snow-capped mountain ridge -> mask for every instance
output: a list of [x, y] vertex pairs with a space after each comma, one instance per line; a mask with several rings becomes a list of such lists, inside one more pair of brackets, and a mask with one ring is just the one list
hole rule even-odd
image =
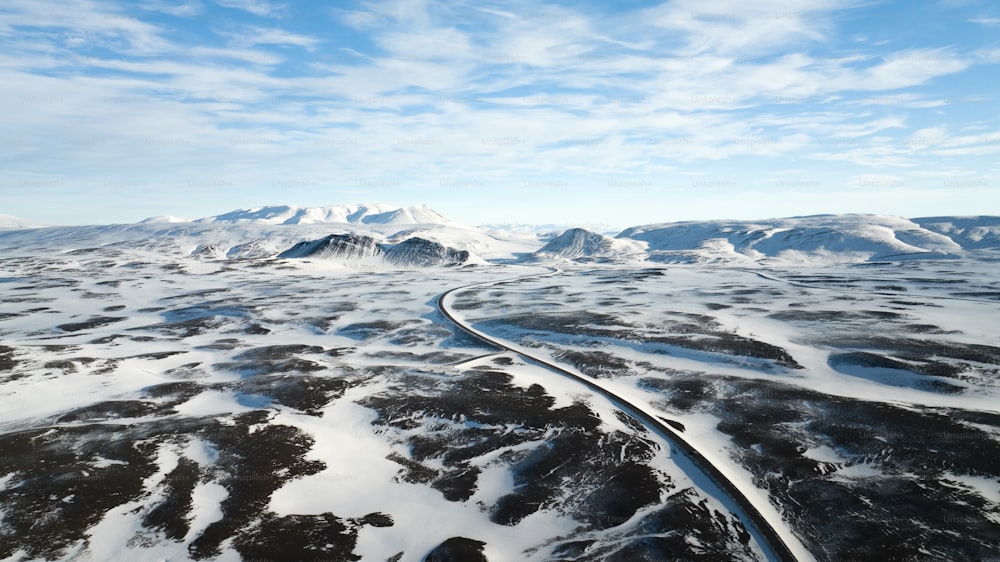
[[452, 224], [449, 220], [425, 205], [404, 208], [380, 204], [359, 204], [357, 205], [340, 205], [320, 207], [268, 206], [240, 209], [219, 215], [201, 218], [191, 222], [208, 223], [262, 224], [277, 225], [332, 223], [341, 224], [373, 224], [396, 225], [433, 224]]
[[383, 253], [376, 240], [368, 236], [352, 234], [333, 234], [319, 240], [305, 241], [299, 243], [278, 255], [277, 258], [294, 258], [315, 257], [327, 259], [334, 258], [339, 258], [351, 261], [370, 259], [378, 257]]
[[346, 264], [359, 263], [374, 264], [380, 262], [403, 267], [418, 267], [466, 264], [472, 256], [468, 251], [451, 248], [430, 240], [414, 237], [395, 244], [389, 243], [379, 243], [370, 236], [351, 234], [333, 234], [321, 239], [301, 242], [281, 253], [276, 257], [289, 259], [306, 258], [316, 258], [326, 260], [335, 260]]
[[88, 226], [39, 227], [0, 222], [0, 247], [60, 247], [72, 250], [103, 245], [142, 248], [159, 253], [176, 253], [204, 259], [272, 258], [302, 241], [315, 241], [331, 235], [371, 236], [379, 243], [399, 244], [414, 237], [489, 260], [515, 261], [528, 260], [636, 261], [731, 264], [889, 261], [975, 257], [997, 258], [1000, 253], [1000, 216], [907, 218], [879, 215], [818, 215], [745, 221], [724, 220], [679, 222], [634, 226], [612, 238], [589, 230], [570, 228], [550, 237], [532, 233], [498, 233], [453, 222], [426, 206], [404, 208], [387, 205], [344, 205], [312, 208], [276, 206], [245, 209], [195, 220], [159, 216], [136, 224]]
[[204, 260], [229, 259], [271, 259], [301, 241], [318, 240], [333, 234], [369, 236], [380, 242], [396, 244], [417, 237], [458, 252], [467, 251], [473, 261], [485, 259], [510, 259], [533, 252], [542, 244], [536, 238], [498, 239], [481, 229], [453, 222], [427, 206], [402, 207], [391, 205], [367, 205], [363, 204], [308, 208], [289, 206], [258, 207], [233, 211], [219, 215], [195, 220], [169, 216], [152, 217], [138, 223], [52, 227], [30, 231], [0, 228], [0, 247], [35, 247], [62, 248], [68, 251], [104, 245], [126, 245], [155, 252], [185, 255]]
[[879, 215], [820, 215], [751, 221], [694, 221], [637, 226], [624, 230], [617, 238], [643, 241], [649, 245], [649, 258], [654, 261], [701, 261], [705, 258], [726, 261], [750, 261], [779, 259], [796, 262], [805, 261], [858, 261], [951, 258], [963, 257], [971, 250], [1000, 250], [1000, 217], [916, 219]]
[[914, 218], [913, 222], [928, 230], [947, 236], [966, 249], [989, 248], [1000, 248], [1000, 217], [990, 216], [970, 216], [968, 217], [934, 217]]

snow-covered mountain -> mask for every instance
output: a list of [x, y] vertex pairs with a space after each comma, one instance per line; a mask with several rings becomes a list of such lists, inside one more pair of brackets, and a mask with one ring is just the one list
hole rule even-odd
[[966, 249], [1000, 249], [1000, 217], [992, 216], [973, 216], [969, 217], [936, 217], [914, 218], [913, 222], [928, 230], [945, 235]]
[[[411, 238], [418, 238], [456, 252], [469, 252], [472, 263], [487, 259], [509, 260], [532, 253], [542, 244], [536, 238], [498, 239], [481, 229], [455, 223], [426, 206], [403, 208], [387, 205], [346, 205], [317, 208], [271, 207], [239, 210], [212, 217], [194, 220], [164, 216], [150, 218], [135, 224], [76, 226], [44, 228], [33, 231], [0, 230], [0, 248], [31, 247], [61, 249], [68, 252], [107, 245], [196, 258], [202, 260], [272, 258], [303, 241], [316, 241], [332, 235], [348, 235], [367, 236], [381, 244], [397, 245]], [[397, 264], [404, 265], [409, 258], [399, 257], [407, 252], [397, 250]]]
[[0, 230], [13, 230], [41, 228], [49, 225], [14, 216], [4, 214], [0, 214]]
[[397, 244], [385, 247], [385, 255], [387, 260], [396, 265], [407, 267], [448, 265], [460, 265], [470, 262], [471, 254], [465, 250], [457, 250], [426, 239], [414, 237]]
[[632, 227], [622, 232], [617, 238], [641, 241], [648, 243], [648, 258], [654, 261], [724, 261], [747, 262], [760, 260], [798, 262], [826, 261], [853, 262], [891, 260], [955, 258], [966, 256], [969, 250], [1000, 249], [997, 236], [999, 219], [995, 217], [920, 219], [912, 220], [898, 217], [877, 215], [818, 215], [746, 222], [738, 221], [703, 221], [670, 223]]
[[194, 222], [205, 223], [265, 224], [272, 225], [313, 224], [323, 223], [401, 225], [430, 224], [452, 224], [449, 220], [427, 206], [415, 206], [404, 208], [379, 204], [358, 204], [321, 207], [268, 206], [237, 210], [219, 215], [198, 219]]
[[334, 234], [318, 240], [304, 241], [299, 243], [278, 255], [277, 258], [299, 258], [314, 257], [324, 259], [363, 260], [380, 257], [383, 252], [373, 237], [354, 234]]
[[557, 258], [566, 259], [613, 259], [622, 258], [641, 253], [644, 249], [645, 244], [631, 240], [610, 238], [581, 228], [572, 228], [553, 238], [544, 246], [529, 257], [532, 261]]
[[409, 238], [397, 244], [385, 243], [380, 244], [373, 237], [354, 234], [334, 234], [321, 239], [301, 242], [279, 254], [277, 258], [314, 258], [336, 261], [347, 264], [360, 264], [375, 265], [381, 263], [404, 267], [420, 267], [461, 265], [470, 261], [471, 256], [468, 251], [446, 247], [436, 242], [417, 237]]

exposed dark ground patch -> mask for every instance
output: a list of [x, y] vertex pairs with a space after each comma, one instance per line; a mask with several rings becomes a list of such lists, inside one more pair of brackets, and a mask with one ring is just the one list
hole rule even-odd
[[463, 537], [452, 537], [436, 547], [424, 558], [424, 562], [489, 562], [487, 557], [483, 554], [483, 548], [486, 543]]
[[[148, 409], [151, 413], [169, 413], [171, 408], [207, 390], [227, 391], [249, 396], [264, 396], [275, 404], [291, 408], [308, 415], [321, 416], [321, 408], [343, 395], [344, 391], [353, 383], [345, 377], [356, 377], [354, 371], [312, 375], [300, 373], [278, 373], [254, 376], [231, 382], [204, 383], [192, 380], [184, 380], [151, 386], [144, 389], [144, 396], [156, 402], [132, 401], [135, 410]], [[102, 412], [120, 402], [110, 402], [96, 411]], [[347, 371], [347, 367], [340, 370]]]
[[565, 351], [555, 357], [561, 362], [569, 363], [586, 375], [597, 378], [621, 376], [634, 374], [630, 362], [610, 353], [599, 351]]
[[251, 560], [263, 562], [281, 562], [295, 560], [323, 560], [333, 562], [343, 562], [360, 561], [361, 557], [353, 554], [353, 547], [357, 539], [357, 530], [360, 525], [342, 520], [331, 513], [325, 513], [320, 515], [290, 515], [282, 517], [267, 516], [253, 528], [241, 533], [234, 543], [235, 548], [245, 560]]
[[247, 345], [237, 338], [225, 338], [223, 339], [219, 339], [212, 343], [196, 347], [195, 349], [204, 350], [233, 350]]
[[86, 530], [99, 521], [109, 509], [144, 498], [149, 492], [143, 481], [155, 472], [158, 446], [197, 436], [216, 447], [219, 462], [207, 469], [183, 457], [156, 487], [161, 498], [140, 513], [143, 529], [133, 540], [141, 542], [147, 532], [161, 532], [166, 540], [179, 541], [189, 532], [192, 493], [198, 482], [220, 482], [229, 492], [221, 507], [224, 517], [202, 531], [188, 549], [194, 559], [204, 559], [217, 555], [222, 542], [232, 537], [239, 553], [259, 559], [282, 560], [308, 552], [321, 553], [337, 560], [358, 560], [351, 554], [356, 540], [356, 529], [363, 525], [391, 526], [391, 519], [377, 514], [342, 525], [333, 515], [277, 517], [266, 509], [271, 494], [289, 480], [323, 470], [324, 463], [304, 459], [312, 440], [295, 428], [267, 423], [268, 412], [254, 411], [234, 417], [230, 426], [213, 419], [156, 420], [132, 426], [87, 425], [33, 430], [0, 436], [0, 473], [14, 478], [0, 494], [0, 508], [6, 512], [0, 531], [0, 556], [9, 557], [21, 549], [32, 559], [60, 558], [70, 546], [87, 539]]
[[[981, 344], [975, 344], [910, 337], [897, 337], [878, 335], [836, 334], [823, 339], [824, 344], [844, 351], [843, 357], [854, 358], [863, 363], [867, 360], [876, 366], [899, 367], [922, 375], [959, 380], [965, 379], [973, 371], [981, 371], [980, 365], [1000, 365], [1000, 347]], [[941, 384], [948, 384], [947, 380], [942, 380]]]
[[97, 316], [85, 321], [79, 322], [67, 323], [56, 326], [56, 328], [65, 332], [74, 332], [93, 329], [110, 325], [127, 319], [123, 317], [113, 317]]
[[924, 307], [943, 308], [943, 305], [938, 304], [930, 302], [914, 301], [894, 300], [890, 300], [888, 303], [902, 306], [913, 307]]
[[[1000, 508], [949, 480], [949, 474], [968, 475], [1000, 480], [1000, 442], [992, 435], [967, 424], [974, 423], [1000, 428], [1000, 415], [929, 409], [915, 411], [886, 404], [834, 397], [779, 383], [709, 375], [694, 376], [675, 373], [666, 378], [643, 378], [643, 384], [664, 394], [663, 407], [680, 412], [706, 412], [721, 418], [717, 429], [733, 437], [735, 458], [753, 473], [757, 485], [769, 491], [813, 554], [820, 560], [871, 559], [921, 559], [929, 554], [934, 559], [967, 560], [988, 558], [1000, 548], [1000, 527], [982, 515]], [[845, 460], [836, 463], [814, 460], [805, 451], [818, 446], [827, 446]], [[871, 467], [881, 476], [837, 477], [839, 471], [853, 467]]]
[[232, 384], [233, 388], [246, 394], [269, 396], [275, 402], [298, 410], [306, 414], [317, 416], [321, 415], [320, 409], [335, 399], [341, 397], [348, 386], [348, 382], [340, 378], [283, 374], [279, 375], [257, 376]]
[[120, 418], [136, 418], [165, 413], [171, 407], [140, 400], [115, 400], [101, 402], [73, 410], [60, 416], [56, 421], [62, 423], [85, 421], [95, 421], [112, 420]]
[[229, 292], [232, 290], [228, 288], [214, 288], [212, 289], [208, 289], [184, 293], [161, 298], [160, 301], [165, 302], [176, 300], [189, 299], [197, 299], [212, 295]]
[[[219, 482], [230, 494], [222, 505], [224, 519], [207, 527], [190, 546], [190, 555], [198, 560], [216, 555], [223, 541], [231, 537], [238, 552], [261, 559], [282, 560], [291, 553], [314, 552], [336, 560], [357, 560], [352, 554], [359, 526], [391, 524], [391, 518], [372, 517], [344, 523], [346, 531], [333, 532], [337, 518], [330, 514], [317, 518], [294, 516], [279, 518], [266, 511], [269, 496], [286, 481], [324, 469], [323, 463], [305, 459], [313, 441], [297, 429], [268, 423], [269, 412], [260, 410], [234, 416], [230, 425], [213, 418], [172, 418], [173, 407], [209, 389], [267, 396], [276, 403], [316, 416], [325, 404], [340, 397], [349, 383], [341, 378], [299, 375], [274, 375], [208, 385], [186, 380], [146, 388], [143, 399], [106, 401], [75, 409], [53, 420], [56, 424], [77, 423], [0, 435], [0, 474], [13, 477], [0, 493], [0, 510], [7, 512], [0, 527], [0, 556], [5, 558], [22, 549], [29, 558], [57, 558], [79, 541], [86, 541], [86, 533], [109, 509], [147, 497], [152, 492], [161, 496], [140, 513], [143, 528], [132, 542], [182, 541], [189, 531], [192, 492], [199, 482]], [[219, 460], [209, 468], [183, 457], [153, 491], [143, 487], [143, 481], [155, 472], [158, 447], [167, 444], [178, 444], [195, 436], [214, 446]], [[143, 417], [143, 422], [126, 425], [106, 425], [111, 420]], [[252, 357], [285, 356], [274, 349], [259, 348]], [[295, 347], [294, 351], [313, 351], [309, 348]]]
[[[312, 438], [292, 427], [271, 424], [259, 425], [268, 420], [268, 412], [256, 411], [236, 416], [234, 425], [209, 427], [200, 433], [220, 451], [218, 459], [211, 472], [230, 493], [221, 505], [223, 518], [209, 525], [189, 547], [189, 553], [197, 560], [219, 555], [221, 543], [261, 518], [267, 511], [267, 503], [272, 493], [284, 483], [298, 477], [317, 473], [325, 468], [325, 464], [319, 461], [303, 459], [312, 446]], [[352, 550], [355, 537], [341, 535], [339, 542], [348, 542]], [[281, 548], [279, 544], [272, 544], [269, 548]], [[260, 426], [254, 431], [250, 431], [250, 426]]]
[[[687, 542], [690, 535], [712, 535], [722, 530], [733, 533], [740, 544], [747, 544], [750, 539], [749, 533], [741, 526], [727, 527], [727, 523], [718, 512], [713, 512], [704, 500], [699, 501], [692, 489], [683, 489], [667, 497], [663, 503], [663, 507], [641, 518], [633, 532], [634, 538], [623, 545], [610, 545], [592, 540], [568, 540], [559, 545], [553, 553], [555, 559], [582, 562], [612, 561], [621, 562], [631, 562], [637, 560], [730, 560], [734, 558], [734, 551], [715, 544], [704, 544], [694, 548]], [[698, 526], [693, 534], [685, 528], [691, 525]]]
[[512, 326], [529, 333], [539, 334], [544, 341], [545, 333], [553, 333], [579, 338], [592, 337], [623, 341], [642, 345], [657, 344], [695, 351], [737, 357], [744, 357], [769, 361], [782, 368], [798, 369], [802, 368], [786, 350], [772, 344], [723, 330], [721, 325], [711, 316], [679, 312], [665, 313], [666, 318], [656, 325], [636, 325], [609, 314], [580, 311], [571, 313], [549, 313], [516, 314], [479, 322], [476, 326], [487, 331], [506, 331]]
[[386, 359], [396, 361], [419, 363], [434, 365], [443, 365], [457, 362], [471, 358], [468, 354], [452, 352], [443, 352], [417, 353], [401, 351], [399, 352], [386, 352], [368, 353], [364, 355], [368, 357]]
[[[401, 378], [399, 389], [363, 400], [362, 404], [380, 413], [376, 423], [411, 435], [405, 438], [410, 456], [393, 455], [389, 458], [400, 465], [399, 480], [432, 485], [449, 501], [464, 501], [476, 491], [480, 469], [475, 460], [490, 451], [509, 450], [499, 457], [513, 471], [515, 490], [488, 507], [492, 522], [510, 526], [543, 509], [553, 509], [571, 515], [583, 524], [579, 532], [606, 530], [622, 526], [641, 508], [660, 504], [667, 495], [678, 495], [658, 508], [638, 528], [622, 527], [612, 542], [593, 540], [583, 550], [599, 552], [601, 557], [637, 548], [647, 533], [676, 533], [697, 536], [697, 541], [675, 541], [661, 551], [679, 559], [709, 552], [753, 559], [746, 548], [750, 538], [736, 533], [739, 523], [686, 502], [691, 499], [648, 464], [660, 451], [636, 425], [636, 433], [601, 432], [599, 418], [582, 402], [554, 409], [554, 400], [537, 384], [527, 388], [512, 386], [510, 374], [483, 368], [443, 382], [414, 375]], [[575, 482], [572, 491], [564, 487], [566, 481]], [[743, 537], [734, 544], [733, 536]], [[524, 444], [534, 445], [521, 451]]]
[[1, 299], [0, 298], [0, 303], [21, 303], [38, 304], [51, 303], [56, 301], [56, 298], [35, 297], [6, 297]]
[[968, 291], [966, 292], [953, 292], [951, 296], [962, 297], [980, 298], [994, 300], [1000, 300], [1000, 291]]
[[19, 362], [15, 359], [15, 352], [14, 348], [8, 346], [0, 345], [0, 372], [12, 371]]
[[349, 337], [357, 340], [364, 341], [379, 337], [383, 337], [396, 333], [402, 328], [420, 323], [416, 320], [395, 321], [383, 320], [376, 320], [376, 321], [353, 323], [340, 328], [336, 334]]
[[189, 520], [187, 515], [191, 509], [194, 489], [201, 478], [201, 472], [198, 463], [186, 458], [180, 458], [175, 469], [167, 474], [164, 480], [164, 498], [151, 510], [144, 517], [142, 521], [143, 526], [147, 528], [162, 531], [167, 539], [175, 541], [182, 540], [190, 530]]
[[160, 323], [129, 329], [135, 331], [145, 331], [158, 332], [162, 334], [172, 336], [177, 340], [181, 340], [213, 331], [217, 331], [222, 326], [228, 322], [226, 320], [212, 316], [204, 316], [206, 317], [194, 318], [189, 320], [169, 323]]
[[269, 346], [249, 349], [234, 356], [233, 361], [215, 364], [215, 368], [238, 372], [245, 377], [254, 377], [268, 374], [297, 372], [306, 373], [321, 371], [327, 368], [323, 365], [314, 360], [304, 358], [303, 355], [321, 355], [327, 352], [325, 348], [319, 346], [293, 345]]
[[[257, 308], [230, 301], [214, 301], [173, 309], [152, 308], [145, 311], [159, 311], [164, 320], [163, 322], [129, 329], [133, 331], [144, 331], [157, 332], [183, 339], [213, 331], [220, 331], [224, 326], [231, 325], [237, 327], [238, 331], [259, 330], [263, 328], [255, 320], [259, 320], [260, 313]], [[169, 297], [161, 300], [175, 299], [181, 297]]]
[[793, 322], [854, 322], [872, 319], [881, 320], [894, 320], [904, 318], [902, 314], [884, 311], [854, 311], [832, 310], [795, 310], [773, 313], [768, 316], [774, 319]]
[[[0, 506], [7, 513], [0, 528], [0, 556], [9, 557], [19, 550], [24, 550], [29, 558], [55, 558], [68, 547], [85, 537], [86, 530], [100, 520], [106, 511], [138, 497], [143, 491], [142, 480], [155, 472], [155, 444], [147, 439], [164, 431], [163, 427], [146, 426], [141, 429], [119, 428], [113, 426], [92, 425], [54, 430], [36, 430], [0, 436], [0, 473], [15, 475], [14, 480], [0, 494]], [[98, 457], [115, 462], [103, 468], [93, 468]]]
[[952, 365], [936, 362], [915, 364], [902, 362], [879, 354], [861, 351], [831, 354], [828, 363], [836, 369], [851, 375], [869, 379], [886, 385], [908, 387], [927, 391], [951, 394], [963, 392], [966, 388], [932, 377], [954, 377], [961, 370]]

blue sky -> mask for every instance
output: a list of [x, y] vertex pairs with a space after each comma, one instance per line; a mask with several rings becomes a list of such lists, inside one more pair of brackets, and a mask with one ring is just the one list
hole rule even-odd
[[125, 2], [78, 0], [5, 0], [0, 8], [0, 213], [57, 223], [132, 222], [153, 215], [199, 217], [268, 203], [313, 206], [365, 202], [429, 205], [455, 220], [468, 223], [596, 223], [618, 226], [688, 219], [761, 218], [819, 213], [868, 212], [913, 216], [948, 214], [1000, 214], [1000, 4], [993, 1], [900, 2], [833, 0], [675, 0], [664, 2], [523, 2], [391, 0], [335, 3], [258, 0], [136, 0]]

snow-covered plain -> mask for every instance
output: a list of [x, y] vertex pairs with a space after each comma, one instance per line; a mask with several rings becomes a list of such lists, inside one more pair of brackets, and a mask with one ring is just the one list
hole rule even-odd
[[[987, 559], [1000, 549], [1000, 273], [993, 217], [914, 220], [852, 216], [758, 221], [745, 231], [769, 229], [766, 235], [737, 234], [734, 224], [684, 225], [683, 242], [670, 224], [630, 229], [615, 241], [575, 231], [544, 253], [538, 236], [501, 236], [453, 223], [429, 209], [357, 206], [346, 209], [262, 208], [191, 221], [162, 218], [137, 224], [0, 231], [0, 560], [438, 560], [626, 560], [649, 559], [761, 560], [767, 554], [728, 500], [664, 439], [577, 382], [478, 342], [450, 325], [436, 310], [436, 297], [452, 287], [481, 284], [453, 294], [453, 311], [485, 333], [580, 372], [614, 393], [677, 423], [703, 456], [766, 502], [809, 559]], [[394, 244], [416, 236], [478, 256], [471, 266], [399, 268], [382, 262], [274, 257], [300, 242], [351, 232]]]

